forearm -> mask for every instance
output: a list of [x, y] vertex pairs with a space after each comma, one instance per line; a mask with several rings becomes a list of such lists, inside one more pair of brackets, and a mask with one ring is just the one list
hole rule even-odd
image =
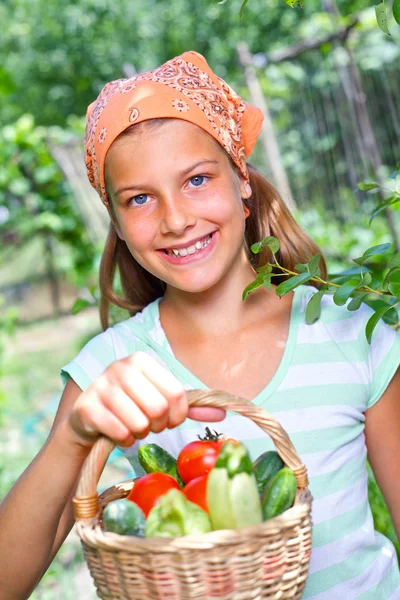
[[69, 502], [84, 461], [90, 449], [77, 445], [69, 434], [65, 425], [61, 424], [52, 434], [40, 452], [23, 474], [0, 505], [0, 600], [23, 600], [28, 598], [70, 529], [71, 521], [65, 508]]

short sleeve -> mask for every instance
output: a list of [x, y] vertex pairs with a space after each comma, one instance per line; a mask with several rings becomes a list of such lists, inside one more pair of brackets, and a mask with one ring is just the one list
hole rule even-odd
[[64, 385], [70, 376], [83, 391], [89, 387], [96, 378], [100, 376], [109, 365], [116, 360], [116, 354], [112, 330], [111, 328], [94, 337], [86, 344], [75, 358], [61, 369], [60, 375]]
[[[390, 327], [385, 323], [381, 319], [373, 332], [371, 343], [369, 346], [369, 361], [368, 359], [370, 378], [370, 391], [367, 408], [372, 407], [381, 397], [398, 369], [400, 362], [400, 333]], [[367, 315], [368, 318], [373, 314], [370, 308]], [[365, 330], [363, 332], [364, 337], [365, 339]]]

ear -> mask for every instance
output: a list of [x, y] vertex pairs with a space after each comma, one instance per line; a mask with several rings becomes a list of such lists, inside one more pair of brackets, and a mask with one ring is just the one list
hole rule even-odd
[[240, 194], [242, 199], [247, 199], [251, 197], [252, 193], [252, 189], [250, 185], [249, 180], [244, 178], [240, 173], [239, 175], [239, 182]]
[[120, 227], [118, 222], [114, 214], [113, 215], [113, 211], [109, 211], [110, 217], [115, 229], [118, 236], [122, 241], [125, 241]]

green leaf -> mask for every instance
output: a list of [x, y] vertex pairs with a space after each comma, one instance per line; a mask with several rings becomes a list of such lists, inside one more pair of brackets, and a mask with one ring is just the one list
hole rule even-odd
[[347, 305], [347, 310], [351, 311], [355, 311], [359, 309], [362, 303], [364, 298], [368, 295], [368, 292], [360, 292], [355, 295]]
[[[397, 168], [396, 170], [392, 172], [389, 176], [389, 179], [396, 179], [399, 173], [399, 171]], [[400, 0], [398, 0], [398, 2], [399, 8], [400, 6]], [[393, 13], [394, 11], [394, 4], [393, 6]], [[400, 8], [399, 9], [400, 12]], [[396, 3], [396, 0], [395, 1]]]
[[251, 251], [256, 254], [261, 252], [264, 246], [265, 247], [266, 246], [270, 248], [271, 252], [274, 254], [279, 251], [280, 246], [278, 241], [275, 237], [271, 236], [268, 236], [261, 241], [262, 242], [257, 242], [251, 246]]
[[309, 272], [314, 276], [315, 276], [318, 270], [318, 267], [321, 259], [321, 255], [318, 253], [309, 261], [308, 266]]
[[392, 247], [392, 243], [385, 243], [387, 244], [382, 244], [374, 246], [369, 248], [364, 252], [363, 256], [352, 260], [361, 266], [370, 257], [378, 255], [382, 255], [389, 251]]
[[400, 267], [395, 267], [388, 272], [383, 283], [387, 284], [388, 290], [396, 297], [400, 298]]
[[276, 294], [281, 297], [285, 295], [297, 287], [309, 281], [312, 277], [310, 273], [302, 273], [287, 280], [278, 285], [276, 289]]
[[294, 270], [299, 273], [309, 273], [308, 264], [304, 264], [300, 263], [295, 265]]
[[387, 267], [390, 269], [396, 267], [400, 267], [400, 250], [393, 255], [388, 263]]
[[377, 324], [380, 319], [385, 313], [394, 307], [390, 305], [387, 305], [380, 308], [371, 316], [366, 325], [366, 329], [365, 330], [368, 343], [371, 344], [372, 334]]
[[400, 300], [400, 282], [390, 282], [388, 286], [389, 291]]
[[393, 15], [397, 23], [400, 25], [400, 0], [394, 0], [393, 5]]
[[354, 279], [355, 275], [357, 278], [360, 274], [360, 270], [362, 274], [369, 272], [368, 267], [362, 266], [360, 267], [352, 267], [341, 272], [336, 274], [330, 274], [329, 279], [332, 283], [336, 283], [340, 285], [351, 279]]
[[379, 214], [397, 203], [400, 202], [400, 198], [396, 197], [397, 196], [393, 196], [378, 205], [377, 208], [372, 211], [370, 218], [369, 224], [371, 224], [372, 220]]
[[264, 274], [271, 273], [273, 268], [272, 265], [268, 264], [266, 264], [256, 269], [256, 272], [260, 274]]
[[391, 35], [387, 24], [386, 8], [385, 7], [384, 1], [382, 1], [379, 5], [375, 6], [375, 11], [378, 25], [383, 32], [388, 35]]
[[81, 298], [77, 298], [73, 305], [72, 309], [72, 313], [73, 315], [77, 314], [90, 305], [92, 304], [87, 300]]
[[363, 276], [363, 277], [359, 286], [360, 287], [368, 287], [372, 281], [372, 275], [369, 273], [365, 273]]
[[310, 325], [316, 322], [320, 318], [321, 312], [321, 302], [323, 297], [326, 292], [324, 290], [320, 290], [314, 294], [310, 299], [307, 305], [305, 315], [307, 324]]
[[263, 277], [263, 284], [262, 282], [263, 287], [264, 287], [272, 291], [273, 290], [271, 282], [271, 279], [272, 275], [270, 274], [268, 274]]
[[250, 293], [263, 285], [263, 281], [262, 279], [257, 277], [256, 280], [251, 283], [247, 286], [243, 292], [242, 297], [242, 301], [245, 300]]
[[333, 297], [333, 300], [336, 305], [341, 306], [345, 304], [350, 297], [351, 294], [358, 288], [360, 284], [360, 280], [356, 281], [353, 279], [346, 283], [336, 290]]
[[376, 189], [380, 187], [379, 184], [375, 183], [359, 182], [357, 185], [358, 188], [363, 191], [370, 191]]
[[244, 10], [248, 2], [248, 0], [244, 0], [241, 7], [239, 15], [240, 16], [240, 20], [242, 20]]

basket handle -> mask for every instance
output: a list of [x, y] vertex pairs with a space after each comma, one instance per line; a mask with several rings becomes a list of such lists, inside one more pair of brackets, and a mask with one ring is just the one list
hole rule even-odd
[[[220, 390], [189, 390], [187, 394], [189, 406], [220, 408], [226, 410], [231, 410], [251, 419], [266, 433], [270, 436], [275, 445], [277, 451], [285, 464], [292, 469], [295, 475], [298, 489], [305, 489], [308, 485], [307, 469], [302, 463], [293, 445], [284, 429], [270, 414], [260, 407], [253, 404], [247, 400]], [[101, 436], [93, 446], [84, 464], [78, 485], [76, 495], [73, 500], [76, 520], [95, 518], [98, 508], [97, 484], [109, 456], [115, 446], [114, 442], [107, 438]]]

